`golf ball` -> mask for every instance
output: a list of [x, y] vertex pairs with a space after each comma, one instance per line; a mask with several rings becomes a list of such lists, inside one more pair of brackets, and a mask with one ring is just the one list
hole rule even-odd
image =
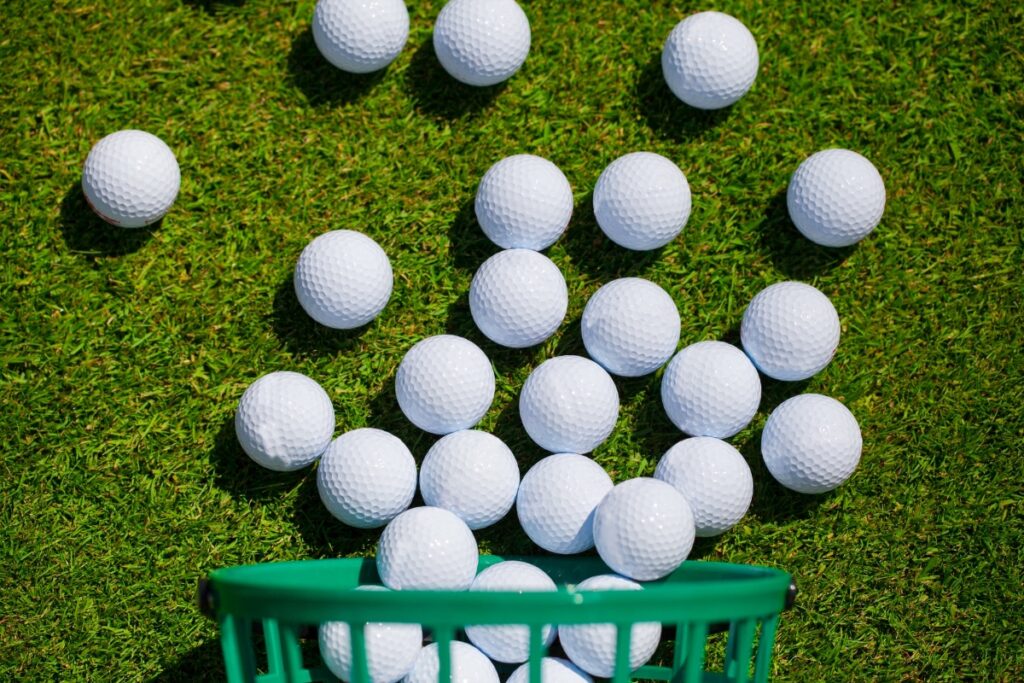
[[634, 152], [620, 157], [607, 166], [598, 179], [593, 196], [593, 206], [597, 222], [604, 233], [616, 244], [631, 250], [652, 250], [668, 244], [683, 230], [691, 211], [691, 193], [686, 177], [672, 161], [657, 154], [646, 152]]
[[679, 567], [691, 550], [695, 535], [694, 517], [687, 501], [679, 491], [669, 484], [653, 478], [635, 478], [616, 485], [604, 498], [595, 511], [593, 529], [596, 548], [601, 558], [613, 571], [638, 581], [648, 581], [664, 577]]
[[449, 434], [441, 438], [430, 448], [423, 461], [420, 474], [421, 493], [426, 504], [446, 509], [456, 514], [473, 530], [480, 529], [493, 525], [504, 517], [514, 504], [520, 481], [518, 464], [512, 452], [500, 438], [482, 431], [465, 430]]
[[689, 16], [676, 25], [666, 40], [662, 54], [662, 69], [665, 80], [674, 94], [687, 105], [706, 110], [720, 109], [738, 101], [753, 85], [759, 66], [758, 49], [754, 37], [744, 24], [730, 15], [713, 11], [706, 11]]
[[308, 315], [324, 326], [337, 329], [353, 329], [369, 323], [383, 310], [391, 295], [393, 283], [392, 269], [386, 254], [375, 241], [361, 233], [348, 230], [338, 230], [319, 235], [304, 248], [297, 262], [294, 273], [294, 289], [299, 302]]
[[[587, 624], [583, 625], [566, 625], [559, 628], [559, 638], [564, 650], [573, 663], [593, 676], [609, 678], [615, 674], [615, 664], [617, 629], [614, 624]], [[644, 665], [653, 655], [658, 646], [661, 635], [661, 625], [655, 622], [635, 623], [631, 629], [629, 660], [630, 670], [634, 670]], [[588, 578], [575, 587], [576, 592], [621, 590], [630, 591], [643, 591], [642, 585], [621, 576], [606, 574]]]
[[492, 404], [495, 388], [495, 378], [490, 362], [481, 349], [467, 339], [451, 335], [439, 335], [419, 341], [404, 356], [396, 374], [396, 395], [401, 410], [412, 423], [427, 432], [442, 435], [472, 427], [482, 418]]
[[499, 252], [485, 261], [474, 275], [469, 292], [469, 305], [474, 321], [483, 334], [495, 343], [512, 348], [524, 348], [538, 344], [550, 337], [562, 323], [568, 307], [568, 291], [564, 278], [556, 265], [544, 255], [530, 249], [510, 249]]
[[[470, 591], [541, 592], [553, 592], [557, 590], [556, 585], [546, 573], [533, 565], [518, 561], [506, 561], [490, 566], [478, 575], [471, 586]], [[466, 634], [470, 641], [492, 660], [505, 663], [521, 663], [529, 659], [530, 639], [529, 626], [466, 626]], [[542, 630], [542, 640], [545, 647], [552, 643], [556, 634], [555, 626], [547, 625]]]
[[319, 0], [314, 11], [312, 30], [315, 43], [323, 56], [332, 64], [338, 68], [351, 73], [368, 73], [382, 69], [391, 63], [402, 50], [408, 37], [409, 27], [409, 16], [403, 0]]
[[[474, 646], [460, 641], [452, 641], [450, 645], [451, 665], [450, 683], [499, 683], [499, 678], [494, 666], [488, 658]], [[402, 683], [438, 683], [440, 666], [437, 643], [431, 643], [421, 649], [412, 669]]]
[[376, 561], [378, 572], [384, 585], [394, 590], [467, 590], [475, 578], [479, 556], [477, 545], [471, 530], [454, 514], [438, 507], [417, 507], [402, 512], [387, 525], [380, 539]]
[[[574, 664], [567, 660], [554, 657], [544, 657], [541, 663], [541, 680], [545, 683], [593, 683], [593, 679], [589, 675]], [[530, 683], [529, 664], [527, 663], [516, 669], [507, 679], [507, 683]]]
[[482, 230], [491, 241], [504, 249], [521, 248], [540, 251], [554, 243], [566, 230], [573, 211], [573, 192], [566, 177], [554, 163], [541, 157], [527, 154], [508, 156], [491, 166], [480, 182], [475, 199], [475, 214]]
[[648, 280], [630, 277], [615, 280], [604, 285], [590, 298], [584, 310], [581, 324], [583, 341], [589, 355], [610, 373], [626, 377], [637, 377], [653, 373], [670, 358], [678, 345], [680, 334], [680, 318], [674, 301], [664, 289]]
[[517, 495], [516, 510], [522, 529], [534, 543], [547, 551], [560, 554], [572, 554], [586, 551], [594, 546], [593, 529], [593, 516], [597, 506], [614, 485], [604, 469], [590, 458], [575, 453], [562, 453], [546, 457], [531, 467], [523, 478]]
[[681, 441], [670, 448], [659, 461], [654, 477], [671, 485], [684, 496], [693, 513], [697, 537], [708, 537], [720, 535], [738, 523], [747, 512], [753, 496], [753, 481], [750, 468], [740, 453], [730, 444], [712, 437], [696, 437]]
[[347, 525], [358, 528], [375, 528], [383, 526], [409, 506], [415, 493], [417, 477], [415, 461], [410, 451], [398, 437], [379, 429], [363, 428], [347, 432], [333, 441], [322, 456], [317, 471], [317, 486], [321, 500], [332, 515]]
[[837, 349], [840, 337], [840, 321], [837, 313], [827, 296], [812, 286], [800, 282], [788, 281], [769, 286], [755, 296], [744, 313], [741, 324], [741, 341], [744, 349], [756, 367], [766, 375], [778, 380], [795, 381], [809, 378], [827, 366]]
[[433, 46], [441, 65], [453, 78], [472, 86], [490, 86], [509, 79], [524, 63], [530, 48], [531, 36], [528, 18], [518, 4], [512, 0], [449, 0], [442, 9], [435, 23], [433, 34]]
[[[364, 633], [368, 670], [371, 683], [397, 683], [409, 672], [422, 648], [423, 635], [421, 626], [416, 624], [367, 623], [364, 627]], [[342, 681], [351, 681], [353, 660], [350, 639], [350, 626], [344, 622], [325, 622], [319, 627], [319, 646], [322, 660], [331, 672]], [[385, 587], [366, 585], [356, 589], [362, 591], [387, 591]]]
[[99, 217], [113, 225], [126, 228], [137, 228], [149, 225], [161, 219], [173, 205], [180, 188], [180, 170], [173, 152], [159, 137], [140, 130], [122, 130], [106, 136], [93, 146], [83, 167], [82, 187], [86, 200]]
[[835, 399], [817, 394], [804, 394], [790, 398], [778, 406], [768, 418], [761, 437], [762, 456], [769, 471], [780, 484], [799, 493], [818, 494], [834, 490], [850, 477], [859, 463], [862, 447], [862, 436], [856, 419], [844, 405]]
[[790, 216], [797, 229], [812, 242], [829, 247], [845, 247], [856, 243], [873, 231], [880, 221], [885, 208], [886, 194], [883, 180], [876, 168], [868, 159], [853, 151], [842, 149], [830, 149], [814, 153], [800, 165], [791, 178], [787, 192], [787, 204]]
[[552, 452], [588, 453], [606, 440], [614, 428], [619, 412], [619, 397], [614, 382], [605, 370], [591, 360], [577, 356], [569, 355], [548, 359], [529, 374], [520, 395], [519, 404], [520, 415], [524, 428], [533, 441], [543, 448]]
[[318, 383], [306, 376], [296, 372], [280, 371], [267, 374], [252, 383], [245, 391], [239, 403], [235, 417], [235, 428], [238, 441], [248, 456], [262, 466], [275, 471], [293, 471], [309, 465], [319, 457], [329, 445], [335, 426], [335, 414], [330, 398]]
[[662, 403], [669, 418], [681, 431], [694, 436], [709, 436], [728, 439], [748, 425], [758, 409], [761, 396], [761, 384], [756, 368], [741, 350], [727, 343], [718, 341], [704, 341], [685, 347], [670, 362], [662, 378], [661, 389]]

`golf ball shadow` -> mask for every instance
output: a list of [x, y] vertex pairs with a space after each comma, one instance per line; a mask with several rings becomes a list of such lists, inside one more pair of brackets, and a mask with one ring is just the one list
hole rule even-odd
[[119, 228], [108, 223], [99, 217], [90, 206], [83, 192], [80, 179], [76, 179], [65, 194], [61, 203], [58, 224], [65, 243], [70, 251], [80, 253], [89, 257], [126, 255], [138, 251], [151, 239], [152, 235], [162, 224], [163, 219], [143, 228]]
[[329, 106], [355, 103], [368, 94], [371, 89], [383, 80], [390, 69], [386, 68], [366, 74], [349, 73], [337, 68], [327, 61], [317, 48], [311, 29], [305, 27], [293, 40], [287, 60], [287, 69], [291, 83], [301, 91], [309, 103], [315, 106]]
[[296, 295], [293, 282], [293, 275], [290, 271], [287, 276], [278, 286], [275, 292], [271, 317], [271, 326], [275, 335], [289, 351], [302, 355], [315, 356], [330, 355], [349, 350], [359, 343], [360, 338], [370, 327], [376, 324], [376, 319], [360, 327], [347, 330], [332, 329], [319, 324], [308, 315], [300, 304]]
[[429, 33], [415, 50], [408, 68], [405, 73], [407, 85], [415, 102], [416, 107], [421, 113], [446, 119], [455, 119], [481, 112], [506, 88], [509, 80], [492, 86], [476, 87], [464, 84], [451, 77], [440, 64], [434, 51], [432, 37]]
[[673, 94], [664, 78], [661, 61], [661, 48], [653, 52], [650, 60], [640, 71], [635, 88], [636, 106], [650, 128], [660, 136], [681, 142], [699, 139], [712, 129], [726, 121], [730, 117], [733, 106], [715, 110], [703, 110], [692, 107], [682, 102]]
[[784, 187], [771, 198], [761, 220], [756, 229], [761, 248], [769, 257], [776, 268], [786, 277], [797, 280], [807, 280], [816, 275], [828, 272], [842, 264], [856, 249], [856, 245], [837, 248], [821, 246], [807, 239], [797, 230], [790, 217], [787, 204], [787, 189]]

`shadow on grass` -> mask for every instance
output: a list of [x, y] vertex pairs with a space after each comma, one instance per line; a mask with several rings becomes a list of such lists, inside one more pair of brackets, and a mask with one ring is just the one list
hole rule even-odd
[[757, 227], [761, 247], [766, 252], [777, 269], [787, 277], [799, 280], [805, 280], [828, 271], [840, 265], [853, 253], [855, 246], [836, 248], [820, 246], [805, 238], [794, 226], [789, 216], [786, 198], [785, 187], [773, 196], [762, 220]]
[[603, 282], [620, 277], [642, 273], [646, 268], [660, 259], [664, 247], [648, 251], [632, 251], [619, 246], [607, 238], [597, 223], [593, 209], [593, 193], [592, 191], [576, 204], [568, 229], [561, 239], [561, 244], [578, 269]]
[[463, 203], [448, 228], [449, 250], [453, 264], [460, 269], [474, 272], [488, 258], [499, 251], [500, 247], [491, 242], [483, 233], [475, 216], [475, 197], [469, 197]]
[[661, 66], [661, 54], [659, 50], [641, 71], [636, 84], [636, 93], [637, 107], [653, 131], [659, 135], [680, 142], [689, 141], [699, 137], [709, 130], [723, 123], [730, 115], [731, 107], [710, 111], [697, 109], [685, 104], [672, 93], [664, 79]]
[[330, 355], [350, 350], [360, 343], [360, 338], [374, 322], [349, 330], [337, 330], [319, 324], [308, 315], [300, 304], [295, 293], [292, 276], [290, 274], [278, 287], [275, 293], [271, 317], [271, 326], [275, 334], [288, 351], [301, 355], [312, 356]]
[[234, 426], [234, 414], [224, 420], [215, 438], [214, 447], [208, 457], [215, 470], [215, 484], [236, 498], [258, 501], [275, 500], [302, 483], [304, 478], [315, 479], [308, 467], [294, 472], [278, 472], [267, 469], [254, 462], [244, 451], [238, 441]]
[[226, 9], [242, 7], [247, 0], [182, 0], [182, 4], [197, 10], [201, 10], [212, 15], [217, 15]]
[[505, 89], [507, 82], [487, 87], [475, 87], [464, 84], [451, 77], [443, 68], [437, 59], [433, 49], [432, 36], [428, 36], [417, 48], [406, 73], [406, 80], [417, 109], [425, 114], [446, 119], [454, 119], [477, 113], [485, 108]]
[[363, 556], [373, 555], [382, 529], [359, 529], [348, 526], [332, 516], [320, 499], [315, 472], [301, 482], [294, 510], [293, 521], [305, 544], [310, 548], [312, 558], [332, 558], [356, 555]]
[[149, 679], [149, 683], [175, 683], [224, 681], [226, 675], [224, 666], [220, 641], [216, 639], [212, 639], [190, 650], [182, 655], [175, 661], [165, 666], [161, 673]]
[[388, 68], [367, 74], [353, 74], [338, 69], [325, 59], [316, 46], [311, 28], [306, 28], [293, 39], [287, 62], [287, 67], [290, 80], [305, 96], [308, 101], [315, 106], [344, 104], [357, 102], [368, 93], [371, 88], [382, 80]]
[[61, 204], [58, 224], [65, 243], [70, 251], [92, 258], [103, 256], [119, 256], [136, 252], [146, 244], [162, 223], [163, 219], [150, 226], [139, 228], [121, 228], [107, 223], [97, 216], [86, 200], [80, 181], [76, 180], [64, 195]]
[[522, 349], [510, 348], [494, 343], [481, 332], [474, 322], [469, 304], [469, 295], [468, 291], [461, 294], [458, 299], [448, 306], [446, 320], [446, 333], [463, 337], [468, 339], [481, 348], [493, 365], [497, 374], [504, 376], [515, 372], [524, 366], [534, 361], [539, 345]]

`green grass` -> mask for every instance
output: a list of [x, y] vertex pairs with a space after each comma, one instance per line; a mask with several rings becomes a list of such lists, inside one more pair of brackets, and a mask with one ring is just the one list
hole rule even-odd
[[[732, 0], [714, 6], [743, 18], [760, 42], [762, 68], [752, 92], [726, 113], [699, 114], [674, 100], [659, 77], [659, 47], [673, 24], [695, 8], [659, 2], [525, 2], [535, 37], [527, 66], [504, 87], [474, 92], [451, 82], [434, 60], [428, 36], [441, 2], [413, 2], [410, 44], [383, 75], [357, 78], [333, 70], [318, 56], [308, 30], [313, 1], [12, 2], [3, 4], [0, 191], [2, 212], [0, 477], [0, 680], [214, 680], [223, 675], [215, 629], [193, 605], [195, 580], [214, 568], [241, 563], [371, 553], [376, 534], [351, 532], [331, 519], [317, 499], [313, 471], [275, 475], [250, 464], [235, 442], [231, 417], [246, 384], [272, 369], [300, 370], [321, 382], [335, 401], [339, 432], [366, 424], [392, 430], [420, 457], [433, 441], [407, 424], [395, 408], [392, 377], [405, 349], [424, 336], [450, 331], [478, 340], [496, 364], [499, 391], [483, 424], [514, 446], [524, 470], [541, 455], [520, 430], [514, 399], [529, 370], [550, 355], [581, 352], [578, 318], [588, 295], [613, 277], [638, 274], [662, 284], [680, 304], [684, 343], [717, 338], [735, 341], [743, 308], [762, 286], [788, 278], [810, 281], [832, 297], [844, 324], [839, 352], [829, 368], [804, 384], [769, 383], [756, 422], [734, 439], [755, 470], [755, 502], [745, 521], [717, 541], [697, 543], [700, 558], [781, 566], [799, 578], [801, 598], [782, 623], [774, 666], [777, 681], [1020, 680], [1024, 675], [1024, 477], [1024, 386], [1021, 248], [1024, 111], [1021, 9], [1014, 3], [837, 4], [837, 8]], [[568, 323], [541, 349], [510, 352], [484, 342], [469, 318], [466, 294], [474, 269], [494, 250], [473, 222], [472, 199], [478, 178], [494, 161], [519, 151], [545, 155], [565, 170], [578, 200], [571, 228], [549, 253], [570, 282]], [[864, 432], [864, 456], [855, 477], [831, 496], [801, 497], [772, 483], [758, 457], [759, 428], [773, 405], [802, 390], [835, 395], [854, 411]], [[394, 298], [377, 321], [357, 333], [330, 332], [305, 318], [291, 291], [291, 269], [305, 242], [328, 229], [366, 231], [389, 252], [396, 274]], [[600, 169], [622, 153], [644, 149], [676, 159], [691, 183], [695, 207], [684, 236], [656, 254], [629, 254], [601, 238], [588, 203]], [[790, 173], [808, 154], [831, 145], [857, 149], [879, 166], [889, 191], [886, 215], [876, 233], [854, 248], [827, 251], [802, 239], [787, 220], [784, 193]], [[157, 229], [128, 232], [109, 228], [90, 215], [79, 189], [81, 166], [94, 141], [128, 126], [146, 129], [168, 141], [182, 166], [182, 190], [176, 206]], [[594, 455], [617, 480], [651, 473], [659, 455], [680, 436], [660, 411], [657, 378], [619, 382], [624, 404], [618, 429]], [[530, 551], [515, 523], [508, 521], [479, 535], [489, 551]]]

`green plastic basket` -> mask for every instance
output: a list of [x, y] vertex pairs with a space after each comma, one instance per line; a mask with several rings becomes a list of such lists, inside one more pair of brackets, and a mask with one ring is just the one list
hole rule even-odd
[[[354, 591], [355, 586], [380, 583], [373, 559], [343, 559], [272, 563], [217, 570], [200, 583], [199, 605], [219, 623], [228, 682], [297, 683], [337, 680], [321, 662], [305, 663], [300, 640], [314, 633], [315, 626], [325, 621], [344, 621], [352, 625], [353, 683], [368, 683], [363, 625], [370, 622], [419, 623], [439, 642], [440, 681], [450, 681], [449, 643], [463, 626], [474, 624], [525, 624], [531, 629], [530, 683], [540, 683], [540, 662], [545, 653], [541, 632], [545, 624], [612, 623], [618, 627], [614, 683], [641, 680], [686, 682], [715, 681], [766, 683], [769, 677], [772, 650], [780, 613], [792, 603], [796, 590], [790, 574], [776, 569], [711, 562], [687, 562], [665, 579], [644, 584], [645, 591], [575, 592], [574, 585], [586, 578], [610, 570], [596, 557], [511, 557], [485, 556], [480, 558], [480, 570], [506, 558], [528, 562], [546, 571], [561, 588], [554, 593], [528, 593], [421, 591], [381, 592]], [[632, 623], [659, 622], [676, 631], [672, 666], [645, 666], [631, 673], [627, 664]], [[728, 630], [723, 671], [705, 671], [705, 652], [709, 633]], [[258, 627], [262, 628], [267, 661], [258, 663], [254, 638]]]

